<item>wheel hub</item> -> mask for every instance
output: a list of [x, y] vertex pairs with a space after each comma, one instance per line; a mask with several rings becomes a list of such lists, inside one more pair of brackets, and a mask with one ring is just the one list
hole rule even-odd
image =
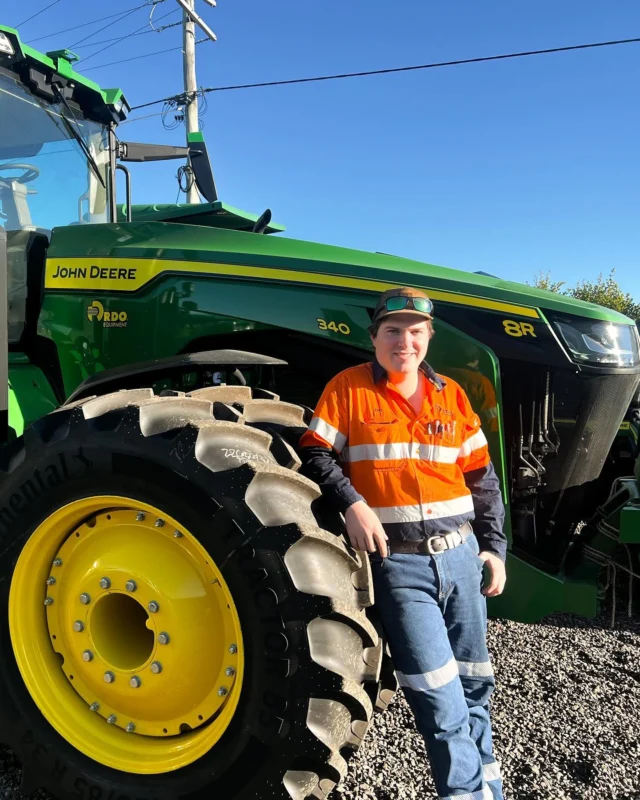
[[17, 663], [29, 693], [47, 720], [74, 747], [96, 761], [127, 773], [156, 774], [185, 767], [212, 748], [228, 728], [238, 706], [244, 671], [244, 653], [239, 618], [229, 586], [210, 555], [188, 529], [153, 506], [124, 497], [98, 496], [75, 501], [56, 510], [34, 531], [21, 552], [12, 577], [9, 604], [10, 635]]
[[[98, 713], [110, 723], [126, 730], [133, 723], [136, 733], [151, 736], [175, 735], [201, 726], [219, 712], [234, 685], [238, 655], [231, 650], [236, 641], [233, 621], [214, 566], [192, 550], [190, 537], [175, 537], [162, 520], [131, 509], [102, 512], [77, 527], [55, 554], [62, 565], [52, 569], [53, 584], [49, 584], [48, 595], [55, 601], [47, 607], [47, 621], [55, 651], [63, 658], [62, 668], [70, 683], [89, 705], [99, 703]], [[168, 644], [161, 644], [160, 634], [168, 635]]]

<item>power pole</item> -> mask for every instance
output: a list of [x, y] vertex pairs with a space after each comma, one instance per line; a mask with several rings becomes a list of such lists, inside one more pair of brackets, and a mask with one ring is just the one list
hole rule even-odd
[[[176, 0], [183, 9], [183, 59], [184, 85], [186, 100], [186, 111], [185, 118], [188, 147], [188, 135], [199, 131], [197, 84], [195, 59], [196, 41], [196, 24], [203, 30], [212, 41], [216, 41], [216, 35], [197, 14], [195, 10], [195, 0]], [[200, 203], [200, 198], [194, 181], [187, 193], [187, 203]], [[215, 0], [206, 0], [210, 5], [215, 6]]]
[[[196, 40], [195, 23], [185, 9], [183, 13], [183, 58], [184, 86], [186, 94], [186, 114], [185, 118], [188, 144], [188, 134], [199, 131], [197, 85], [195, 59]], [[199, 195], [194, 181], [192, 181], [187, 193], [187, 203], [200, 203]], [[191, 10], [195, 12], [195, 0], [185, 0]]]

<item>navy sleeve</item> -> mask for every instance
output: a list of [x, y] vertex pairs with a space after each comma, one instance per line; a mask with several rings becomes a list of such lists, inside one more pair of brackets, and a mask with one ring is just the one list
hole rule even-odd
[[475, 520], [473, 524], [474, 532], [477, 536], [481, 551], [488, 551], [498, 556], [502, 561], [506, 561], [507, 541], [503, 529], [505, 517], [505, 511], [500, 488], [499, 480], [492, 464], [490, 462], [487, 466], [464, 473], [465, 482], [472, 494], [475, 514]]
[[301, 448], [301, 456], [303, 463], [302, 474], [318, 484], [324, 497], [339, 511], [343, 513], [353, 504], [364, 499], [354, 488], [343, 472], [332, 450], [318, 446]]

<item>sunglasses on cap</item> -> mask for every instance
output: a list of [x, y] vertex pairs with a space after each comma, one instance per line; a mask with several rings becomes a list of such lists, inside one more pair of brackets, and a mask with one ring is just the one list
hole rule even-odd
[[405, 296], [395, 296], [386, 299], [384, 306], [387, 311], [399, 311], [410, 307], [416, 311], [422, 313], [433, 314], [433, 302], [428, 298]]

